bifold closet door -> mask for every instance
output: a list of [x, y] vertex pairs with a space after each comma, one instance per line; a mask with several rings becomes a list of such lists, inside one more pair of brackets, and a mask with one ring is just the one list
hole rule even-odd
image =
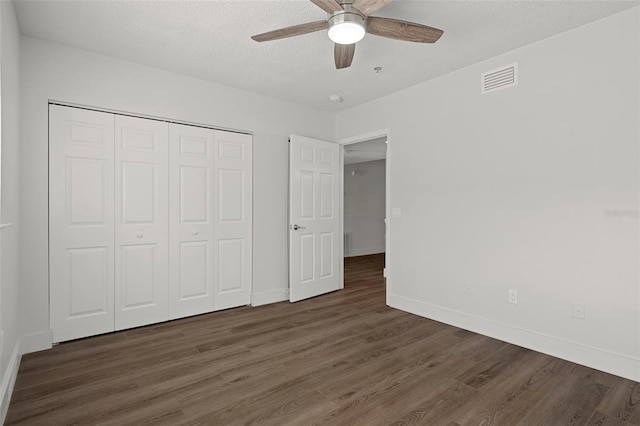
[[115, 121], [115, 330], [124, 329], [168, 320], [168, 125], [160, 121], [116, 115]]
[[250, 304], [252, 279], [252, 135], [220, 131], [215, 131], [215, 173], [214, 240], [214, 310], [218, 310]]
[[50, 321], [54, 342], [63, 341], [114, 331], [114, 175], [114, 115], [107, 113], [50, 105], [49, 110], [49, 138], [50, 142], [49, 193]]
[[213, 311], [213, 213], [214, 191], [213, 179], [214, 175], [214, 131], [210, 129], [176, 124], [171, 124], [169, 133], [170, 159], [169, 164], [170, 170], [169, 189], [170, 204], [169, 211], [169, 239], [170, 249], [169, 278], [171, 284], [169, 288], [169, 318], [174, 319]]
[[49, 225], [50, 239], [50, 320], [54, 343], [229, 308], [250, 304], [252, 277], [252, 136], [248, 135], [76, 108], [50, 105]]

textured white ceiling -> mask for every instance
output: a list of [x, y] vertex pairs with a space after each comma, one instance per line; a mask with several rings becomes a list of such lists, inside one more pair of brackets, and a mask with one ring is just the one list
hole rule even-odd
[[[324, 19], [327, 14], [307, 0], [123, 1], [86, 0], [82, 1], [36, 0], [15, 0], [20, 31], [26, 35], [72, 46], [107, 55], [331, 111], [340, 111], [536, 41], [635, 6], [640, 1], [563, 1], [559, 0], [531, 1], [462, 1], [398, 0], [373, 15], [409, 20], [443, 29], [445, 35], [434, 45], [396, 41], [369, 35], [357, 45], [353, 66], [339, 71], [334, 68], [332, 44], [324, 31], [260, 44], [250, 39], [251, 35], [287, 26]], [[339, 104], [330, 103], [327, 96], [338, 93], [345, 100]], [[378, 75], [373, 69], [378, 66], [384, 68]]]

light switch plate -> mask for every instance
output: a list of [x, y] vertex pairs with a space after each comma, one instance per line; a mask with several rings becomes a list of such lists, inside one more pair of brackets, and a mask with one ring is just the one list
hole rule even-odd
[[402, 213], [401, 208], [392, 208], [392, 214], [391, 212], [392, 218], [400, 218], [402, 217]]

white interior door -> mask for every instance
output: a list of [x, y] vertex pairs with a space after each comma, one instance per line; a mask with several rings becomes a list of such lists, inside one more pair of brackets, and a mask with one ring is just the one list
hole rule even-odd
[[214, 309], [218, 310], [250, 304], [252, 279], [252, 135], [221, 131], [215, 131], [215, 180], [214, 221]]
[[337, 290], [341, 287], [342, 276], [341, 271], [339, 201], [339, 186], [340, 172], [338, 144], [292, 135], [290, 139], [290, 189], [289, 193], [290, 223], [290, 256], [289, 269], [290, 301], [293, 302]]
[[115, 257], [115, 328], [118, 330], [168, 320], [168, 123], [159, 121], [125, 116], [115, 116]]
[[114, 225], [114, 114], [50, 105], [49, 110], [50, 163], [49, 172], [49, 245], [50, 267], [50, 324], [53, 334], [53, 341], [58, 342], [114, 331], [114, 243], [113, 239]]
[[169, 228], [170, 232], [169, 293], [169, 318], [173, 319], [213, 311], [213, 225], [214, 130], [175, 124], [171, 124], [169, 132], [170, 159]]

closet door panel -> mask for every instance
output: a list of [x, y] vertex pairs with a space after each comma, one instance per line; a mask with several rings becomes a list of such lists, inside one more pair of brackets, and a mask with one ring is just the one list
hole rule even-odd
[[168, 320], [168, 129], [167, 122], [122, 116], [116, 116], [115, 125], [115, 249], [116, 253], [115, 282], [115, 328], [119, 330]]
[[228, 294], [232, 292], [242, 292], [244, 284], [244, 277], [245, 261], [244, 248], [245, 238], [227, 238], [218, 240], [218, 249], [219, 269], [218, 273], [219, 281], [219, 292], [222, 294]]
[[170, 318], [178, 318], [213, 311], [213, 212], [214, 170], [214, 130], [183, 125], [171, 124], [170, 129], [170, 228], [170, 269], [169, 306]]
[[50, 118], [49, 217], [50, 295], [50, 324], [53, 334], [53, 342], [59, 342], [114, 331], [114, 310], [113, 306], [114, 274], [113, 237], [114, 227], [113, 178], [114, 156], [114, 115], [74, 108], [51, 105], [49, 109]]
[[156, 282], [154, 274], [154, 267], [157, 263], [156, 254], [156, 244], [130, 244], [122, 247], [120, 263], [121, 263], [121, 309], [126, 310], [135, 308], [150, 307], [157, 303], [156, 288]]
[[220, 131], [216, 131], [215, 194], [215, 217], [214, 296], [214, 309], [218, 310], [250, 304], [252, 276], [252, 139], [251, 135]]
[[94, 335], [249, 304], [252, 278], [252, 136], [68, 107], [50, 106], [50, 270], [51, 328], [56, 342]]
[[[178, 301], [186, 302], [198, 298], [204, 298], [209, 299], [211, 295], [210, 286], [210, 269], [207, 264], [213, 261], [211, 258], [210, 241], [196, 241], [190, 242], [184, 241], [180, 243], [179, 252], [179, 263], [180, 271], [178, 291]], [[201, 313], [210, 311], [214, 308], [207, 302], [201, 311], [196, 309], [193, 313]]]

